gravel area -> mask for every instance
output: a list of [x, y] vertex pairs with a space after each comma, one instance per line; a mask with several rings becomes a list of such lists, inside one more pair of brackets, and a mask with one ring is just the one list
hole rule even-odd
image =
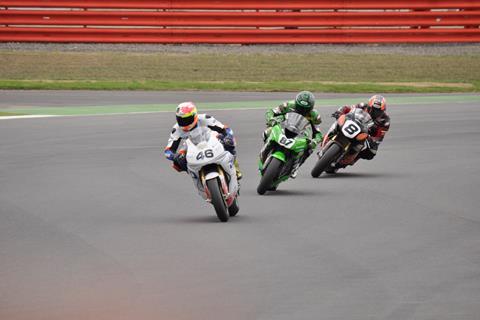
[[242, 54], [265, 54], [296, 53], [302, 54], [309, 53], [338, 53], [342, 54], [351, 53], [357, 54], [361, 53], [368, 54], [374, 53], [387, 54], [424, 55], [480, 55], [480, 43], [470, 44], [398, 44], [342, 45], [325, 44], [313, 45], [197, 45], [173, 45], [151, 44], [70, 44], [48, 43], [0, 43], [0, 50], [7, 51], [23, 51], [27, 50], [38, 51], [88, 52], [97, 51], [106, 51], [148, 53], [173, 53], [188, 54], [193, 52], [198, 53], [210, 53], [227, 54], [231, 53]]

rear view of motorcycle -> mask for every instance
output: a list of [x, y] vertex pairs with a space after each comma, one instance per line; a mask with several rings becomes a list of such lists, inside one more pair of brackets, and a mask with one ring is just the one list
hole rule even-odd
[[188, 170], [201, 197], [212, 204], [220, 221], [224, 222], [228, 221], [230, 216], [235, 216], [239, 210], [238, 202], [239, 186], [234, 165], [234, 156], [229, 152], [225, 150], [222, 144], [217, 137], [217, 133], [208, 129], [199, 128], [186, 140], [187, 148], [187, 155], [186, 155]]
[[367, 141], [369, 128], [373, 125], [373, 121], [370, 115], [362, 109], [353, 109], [355, 110], [345, 115], [341, 115], [336, 122], [334, 122], [328, 132], [325, 136], [320, 150], [318, 154], [319, 158], [311, 172], [312, 177], [319, 177], [323, 172], [334, 173], [339, 169], [354, 164], [360, 151], [364, 148]]

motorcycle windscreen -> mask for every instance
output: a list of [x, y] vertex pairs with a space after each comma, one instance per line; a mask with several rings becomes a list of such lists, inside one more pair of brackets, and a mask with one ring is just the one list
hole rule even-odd
[[189, 138], [192, 143], [196, 145], [200, 144], [199, 143], [208, 141], [210, 136], [210, 129], [199, 126], [197, 126], [197, 127], [190, 131], [189, 134]]
[[309, 124], [309, 121], [303, 116], [295, 112], [290, 112], [286, 114], [285, 122], [284, 120], [283, 125], [283, 126], [285, 130], [291, 132], [296, 135], [299, 135], [304, 133]]
[[352, 115], [353, 117], [352, 119], [363, 126], [368, 129], [374, 124], [370, 114], [359, 108], [356, 108]]

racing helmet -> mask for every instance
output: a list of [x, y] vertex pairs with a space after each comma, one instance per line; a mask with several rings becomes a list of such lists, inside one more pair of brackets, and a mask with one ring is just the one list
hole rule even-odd
[[355, 106], [356, 109], [360, 109], [368, 113], [371, 113], [372, 109], [372, 107], [367, 103], [362, 102], [356, 105]]
[[373, 118], [375, 118], [382, 114], [386, 109], [386, 100], [383, 96], [379, 95], [373, 95], [369, 100], [367, 104], [371, 109], [370, 113], [371, 113]]
[[308, 115], [312, 110], [314, 106], [315, 102], [315, 98], [313, 94], [311, 92], [307, 91], [301, 91], [296, 95], [295, 102], [295, 111], [304, 116]]
[[177, 106], [176, 111], [176, 121], [180, 128], [184, 131], [189, 131], [195, 127], [198, 121], [197, 109], [194, 103], [190, 102], [183, 102]]

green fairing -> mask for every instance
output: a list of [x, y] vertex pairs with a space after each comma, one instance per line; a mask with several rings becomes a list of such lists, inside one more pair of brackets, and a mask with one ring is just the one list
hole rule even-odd
[[308, 141], [307, 138], [298, 138], [290, 149], [297, 153], [300, 153], [306, 149], [308, 145]]
[[[284, 136], [286, 140], [288, 138], [284, 135], [280, 125], [273, 126], [269, 137], [269, 141], [274, 141], [282, 146], [295, 152], [296, 153], [300, 153], [306, 149], [308, 145], [308, 141], [307, 137], [302, 138], [290, 139], [288, 140], [294, 140], [294, 144], [287, 146], [283, 145], [279, 142]], [[283, 159], [278, 158], [281, 160]]]
[[[284, 120], [284, 115], [290, 112], [295, 112], [295, 102], [294, 100], [288, 101], [276, 108], [271, 109], [266, 112], [266, 120], [267, 124], [271, 122], [273, 118], [274, 119], [281, 116]], [[308, 119], [312, 126], [316, 126], [320, 124], [321, 121], [318, 121], [319, 117], [319, 114], [317, 110], [313, 109], [306, 117]], [[312, 138], [317, 145], [323, 140], [323, 136], [321, 132], [317, 132]], [[277, 109], [281, 113], [275, 113], [274, 110]]]
[[283, 162], [286, 162], [286, 157], [284, 153], [280, 151], [277, 151], [272, 154], [272, 157], [274, 157], [278, 159]]
[[282, 135], [282, 130], [280, 126], [281, 125], [276, 125], [273, 127], [272, 128], [269, 138], [270, 141], [275, 141], [275, 142], [279, 141], [281, 135], [282, 137], [283, 133]]

